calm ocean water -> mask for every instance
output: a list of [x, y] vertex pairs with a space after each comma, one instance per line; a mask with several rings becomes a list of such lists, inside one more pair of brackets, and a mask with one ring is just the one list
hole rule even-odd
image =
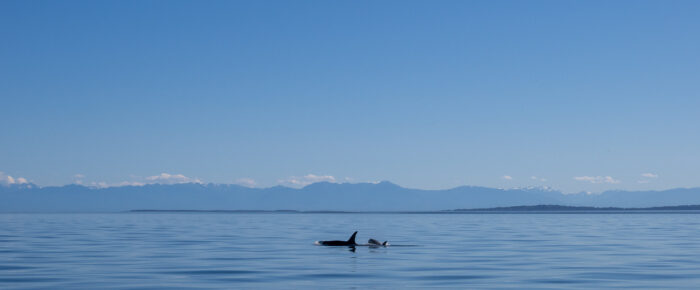
[[[31, 288], [139, 288], [197, 289], [206, 288], [356, 288], [436, 287], [515, 288], [697, 288], [700, 283], [700, 214], [296, 214], [119, 213], [115, 214], [0, 214], [0, 289]], [[355, 230], [359, 230], [357, 242], [365, 242], [369, 238], [388, 240], [393, 245], [386, 248], [359, 247], [353, 252], [347, 248], [315, 246], [313, 241], [325, 239], [346, 239]]]

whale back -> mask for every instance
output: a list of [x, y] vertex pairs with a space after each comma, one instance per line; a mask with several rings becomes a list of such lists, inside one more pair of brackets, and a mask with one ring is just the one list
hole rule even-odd
[[373, 246], [386, 246], [388, 245], [388, 241], [384, 241], [383, 243], [375, 239], [370, 238], [368, 241], [368, 245]]
[[356, 230], [347, 241], [336, 240], [322, 241], [317, 241], [318, 244], [328, 246], [349, 246], [353, 247], [357, 245], [355, 239], [357, 232]]

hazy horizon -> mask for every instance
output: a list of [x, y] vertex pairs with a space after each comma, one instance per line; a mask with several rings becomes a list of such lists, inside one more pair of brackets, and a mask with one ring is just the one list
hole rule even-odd
[[[341, 185], [372, 184], [388, 183], [402, 188], [409, 189], [432, 191], [448, 190], [463, 187], [474, 187], [505, 190], [535, 189], [560, 192], [565, 195], [572, 194], [586, 194], [597, 195], [605, 192], [624, 191], [634, 192], [639, 191], [665, 191], [677, 189], [689, 189], [700, 188], [700, 186], [686, 187], [673, 187], [657, 189], [643, 190], [629, 190], [618, 188], [608, 189], [596, 192], [592, 191], [585, 191], [567, 192], [560, 189], [544, 185], [515, 186], [511, 187], [493, 187], [471, 184], [465, 184], [441, 188], [424, 188], [410, 187], [399, 184], [390, 180], [366, 181], [351, 181], [345, 180], [341, 181], [324, 179], [300, 183], [282, 183], [265, 186], [240, 182], [225, 183], [209, 182], [203, 181], [199, 179], [185, 177], [180, 174], [172, 174], [163, 173], [157, 176], [162, 177], [156, 179], [155, 176], [148, 177], [140, 181], [113, 183], [114, 184], [100, 183], [85, 183], [80, 180], [65, 184], [45, 185], [39, 185], [23, 178], [17, 178], [7, 175], [3, 176], [3, 172], [0, 172], [0, 177], [13, 179], [14, 183], [0, 182], [0, 186], [23, 185], [33, 185], [40, 188], [49, 187], [61, 187], [75, 185], [95, 189], [102, 189], [135, 186], [137, 187], [151, 185], [175, 185], [188, 184], [211, 185], [233, 185], [253, 189], [268, 189], [276, 187], [284, 187], [292, 189], [300, 189], [317, 184], [325, 183]], [[163, 175], [175, 176], [171, 178], [162, 178]], [[22, 179], [22, 181], [17, 181], [17, 179]]]

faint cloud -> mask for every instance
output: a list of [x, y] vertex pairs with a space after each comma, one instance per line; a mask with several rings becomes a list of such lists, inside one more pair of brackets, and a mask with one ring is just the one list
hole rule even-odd
[[502, 176], [503, 179], [508, 180], [512, 180], [513, 178], [512, 177], [508, 175], [506, 175]]
[[596, 184], [605, 183], [612, 184], [616, 184], [620, 183], [620, 180], [617, 180], [610, 176], [577, 176], [579, 177], [574, 177], [575, 180], [580, 181], [584, 181]]
[[79, 179], [76, 184], [99, 188], [103, 188], [127, 186], [142, 186], [152, 184], [157, 184], [168, 185], [190, 183], [196, 183], [200, 184], [203, 183], [200, 179], [188, 177], [181, 174], [160, 173], [162, 174], [142, 178], [137, 176], [131, 176], [134, 180], [125, 181], [114, 183], [110, 183], [102, 181], [95, 182], [95, 181], [87, 183]]
[[[136, 181], [122, 181], [122, 182], [112, 185], [113, 186], [119, 187], [120, 186], [143, 186], [147, 184], [147, 183], [142, 182]], [[148, 183], [149, 184], [161, 184], [159, 183]], [[104, 182], [100, 182], [100, 184], [105, 184]]]
[[531, 176], [530, 179], [533, 180], [537, 181], [538, 180], [544, 182], [548, 180], [545, 178], [539, 178], [536, 176]]
[[658, 178], [658, 174], [650, 173], [642, 173], [641, 176], [645, 178]]
[[94, 188], [108, 188], [112, 187], [133, 186], [143, 186], [147, 184], [147, 183], [136, 181], [124, 181], [116, 183], [108, 183], [103, 181], [95, 182], [97, 181], [88, 182], [84, 182], [81, 180], [75, 182], [75, 184], [81, 185]]
[[650, 173], [642, 173], [641, 175], [643, 179], [642, 180], [638, 180], [637, 183], [641, 184], [645, 184], [650, 183], [652, 179], [654, 179], [658, 178], [658, 174]]
[[73, 176], [73, 183], [76, 184], [80, 185], [84, 185], [83, 178], [84, 180], [85, 176], [86, 175], [78, 173]]
[[239, 178], [235, 180], [234, 184], [235, 184], [247, 187], [255, 187], [257, 183], [256, 182], [254, 179], [248, 178]]
[[202, 183], [200, 179], [187, 177], [182, 174], [177, 174], [161, 173], [160, 175], [150, 176], [145, 178], [146, 183], [155, 184], [170, 184], [191, 183]]
[[0, 172], [0, 185], [6, 185], [23, 184], [27, 184], [28, 182], [26, 178], [20, 177], [15, 178], [2, 172]]
[[[105, 182], [91, 182], [87, 184], [84, 184], [90, 187], [97, 188], [105, 188], [118, 186], [120, 185], [110, 185]], [[81, 185], [83, 184], [81, 183], [80, 183]]]
[[278, 180], [278, 183], [286, 185], [295, 186], [300, 186], [302, 187], [311, 184], [319, 182], [327, 182], [336, 183], [336, 177], [329, 175], [323, 175], [307, 174], [307, 175], [300, 177], [293, 176], [282, 180]]

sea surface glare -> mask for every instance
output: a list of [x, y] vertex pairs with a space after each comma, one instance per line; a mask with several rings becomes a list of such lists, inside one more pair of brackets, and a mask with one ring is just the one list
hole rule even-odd
[[[338, 214], [257, 213], [116, 213], [112, 214], [0, 214], [0, 289], [46, 288], [51, 289], [153, 288], [176, 289], [226, 288], [352, 288], [442, 287], [507, 288], [697, 288], [700, 283], [700, 214]], [[357, 247], [354, 252], [346, 247], [328, 247], [313, 245], [316, 240], [346, 240], [355, 229], [359, 231], [357, 241], [364, 244], [370, 237], [393, 244], [386, 248]]]

